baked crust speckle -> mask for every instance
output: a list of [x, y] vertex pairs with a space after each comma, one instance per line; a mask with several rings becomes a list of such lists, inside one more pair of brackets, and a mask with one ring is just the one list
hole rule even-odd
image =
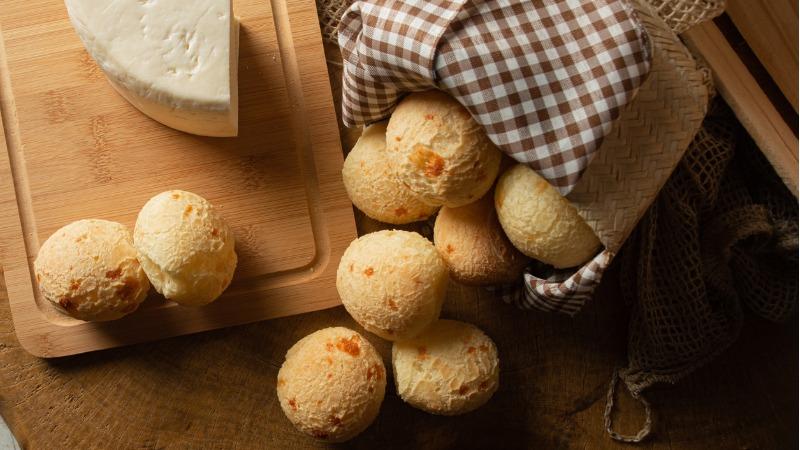
[[93, 321], [104, 321], [117, 319], [136, 310], [147, 294], [150, 284], [137, 258], [130, 230], [120, 223], [95, 219], [86, 219], [71, 223], [56, 231], [42, 245], [33, 266], [41, 295], [60, 311], [80, 320]]
[[234, 235], [230, 228], [215, 208], [205, 199], [190, 192], [175, 190], [161, 193], [150, 199], [139, 213], [134, 231], [134, 242], [142, 266], [156, 290], [167, 298], [183, 305], [200, 306], [214, 301], [230, 285], [237, 263]]
[[386, 130], [387, 156], [393, 172], [426, 203], [454, 207], [461, 206], [478, 200], [490, 189], [498, 173], [502, 154], [487, 137], [483, 127], [473, 120], [468, 111], [454, 99], [441, 91], [427, 91], [409, 95], [401, 101], [391, 116]]
[[357, 332], [343, 327], [333, 327], [317, 331], [303, 338], [288, 350], [285, 361], [279, 371], [277, 381], [277, 393], [280, 404], [287, 417], [297, 429], [316, 438], [330, 442], [342, 442], [350, 439], [365, 430], [377, 416], [385, 394], [386, 374], [382, 359], [371, 344]]
[[432, 243], [417, 233], [397, 230], [384, 230], [365, 235], [352, 242], [342, 257], [337, 273], [337, 289], [343, 304], [350, 315], [361, 325], [369, 331], [388, 340], [406, 339], [417, 335], [438, 318], [446, 292], [448, 277], [446, 265]]

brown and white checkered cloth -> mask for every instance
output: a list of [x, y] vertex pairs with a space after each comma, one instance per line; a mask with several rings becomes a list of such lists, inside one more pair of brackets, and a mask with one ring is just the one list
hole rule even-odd
[[[490, 139], [510, 157], [533, 168], [565, 195], [573, 188], [623, 107], [634, 96], [650, 69], [649, 37], [626, 0], [375, 0], [354, 2], [341, 18], [338, 39], [344, 61], [342, 117], [347, 126], [362, 125], [387, 118], [405, 93], [439, 88], [456, 98], [486, 130]], [[592, 293], [613, 255], [605, 250], [576, 271], [549, 271], [547, 276], [525, 275], [524, 295], [502, 289], [505, 299], [521, 306], [575, 314]]]
[[578, 313], [592, 296], [600, 282], [604, 271], [610, 263], [614, 256], [609, 250], [603, 250], [591, 260], [577, 270], [573, 269], [557, 270], [542, 264], [536, 264], [526, 269], [522, 286], [516, 284], [490, 287], [490, 290], [495, 292], [507, 303], [511, 303], [522, 309], [537, 309], [545, 311], [562, 313], [572, 316]]
[[564, 194], [571, 190], [617, 117], [620, 109], [633, 97], [648, 72], [650, 59], [647, 35], [629, 4], [622, 0], [377, 0], [354, 2], [341, 19], [338, 37], [344, 63], [342, 111], [346, 126], [362, 125], [388, 117], [399, 99], [407, 92], [439, 88], [451, 94], [465, 106], [499, 148], [518, 161], [529, 165]]

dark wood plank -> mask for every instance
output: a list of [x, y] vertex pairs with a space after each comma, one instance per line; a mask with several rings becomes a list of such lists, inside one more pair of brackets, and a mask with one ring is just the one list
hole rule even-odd
[[[113, 350], [49, 361], [31, 357], [16, 344], [3, 285], [0, 289], [0, 412], [25, 448], [170, 448], [174, 447], [215, 448], [252, 447], [317, 448], [318, 444], [293, 430], [275, 398], [275, 379], [286, 350], [299, 338], [319, 328], [338, 324], [360, 329], [341, 308]], [[384, 406], [376, 423], [351, 443], [356, 448], [473, 448], [501, 446], [507, 448], [619, 448], [602, 430], [602, 413], [607, 385], [614, 366], [623, 362], [626, 330], [626, 312], [619, 300], [616, 270], [612, 270], [593, 304], [575, 319], [534, 312], [521, 312], [479, 289], [452, 285], [443, 316], [473, 322], [495, 339], [502, 359], [501, 388], [484, 409], [459, 417], [436, 417], [411, 408], [396, 397], [390, 381]], [[659, 414], [654, 437], [641, 448], [790, 448], [797, 441], [797, 324], [781, 326], [754, 320], [746, 325], [742, 339], [719, 359], [675, 387], [660, 388], [648, 394]], [[633, 432], [643, 418], [639, 406], [623, 396], [617, 420], [621, 430]], [[368, 334], [383, 356], [388, 368], [390, 347], [388, 343]]]

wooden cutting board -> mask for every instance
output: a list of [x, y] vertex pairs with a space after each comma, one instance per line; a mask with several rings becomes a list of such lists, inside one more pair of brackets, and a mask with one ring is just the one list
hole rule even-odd
[[[50, 358], [197, 332], [331, 307], [340, 303], [335, 289], [335, 270], [342, 253], [356, 233], [352, 209], [341, 182], [342, 155], [314, 0], [234, 0], [234, 12], [241, 19], [239, 72], [240, 134], [237, 138], [205, 138], [174, 131], [144, 116], [115, 92], [74, 33], [62, 0], [0, 0], [0, 109], [3, 132], [0, 137], [0, 262], [4, 271], [16, 333], [21, 345], [34, 355]], [[114, 220], [133, 227], [138, 210], [152, 196], [167, 189], [184, 189], [200, 194], [217, 206], [235, 231], [239, 264], [232, 285], [217, 302], [202, 308], [185, 308], [166, 301], [153, 291], [138, 311], [120, 320], [106, 323], [85, 323], [62, 315], [40, 297], [32, 276], [32, 265], [40, 246], [51, 233], [75, 219], [96, 218]]]

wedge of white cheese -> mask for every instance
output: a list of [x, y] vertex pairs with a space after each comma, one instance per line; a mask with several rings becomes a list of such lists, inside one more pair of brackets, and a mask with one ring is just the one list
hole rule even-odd
[[172, 128], [194, 134], [208, 136], [236, 136], [238, 132], [238, 101], [237, 74], [238, 52], [238, 22], [233, 15], [231, 0], [65, 0], [71, 21], [89, 53], [101, 68], [114, 88], [127, 100], [146, 115]]

